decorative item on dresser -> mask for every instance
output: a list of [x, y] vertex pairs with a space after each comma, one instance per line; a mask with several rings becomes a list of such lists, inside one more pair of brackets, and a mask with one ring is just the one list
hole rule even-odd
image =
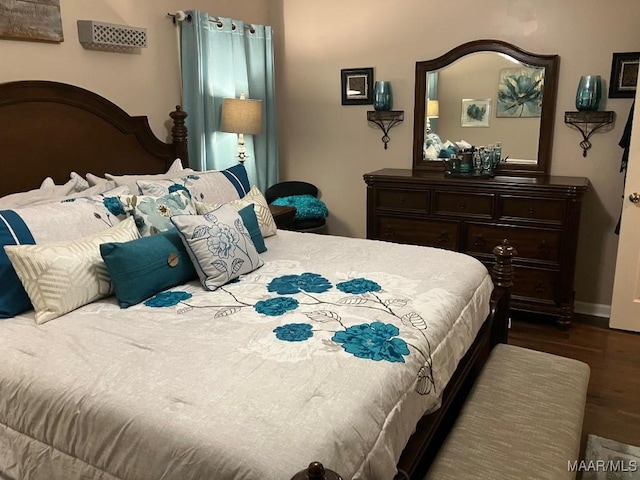
[[367, 185], [367, 238], [430, 246], [459, 251], [472, 255], [487, 265], [492, 264], [491, 249], [505, 237], [519, 253], [514, 260], [515, 274], [511, 305], [514, 309], [554, 315], [559, 327], [569, 327], [574, 313], [574, 278], [578, 230], [582, 198], [589, 185], [588, 179], [580, 177], [561, 177], [551, 176], [526, 179], [506, 176], [475, 180], [445, 177], [443, 173], [414, 171], [401, 169], [384, 169], [363, 175]]

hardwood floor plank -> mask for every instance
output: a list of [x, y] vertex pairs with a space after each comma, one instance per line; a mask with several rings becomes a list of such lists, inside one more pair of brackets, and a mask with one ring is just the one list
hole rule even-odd
[[520, 346], [576, 359], [589, 364], [591, 372], [583, 425], [583, 452], [587, 434], [593, 434], [640, 447], [640, 334], [606, 328], [602, 326], [603, 321], [576, 321], [568, 331], [560, 331], [547, 319], [526, 314], [515, 313], [508, 343]]

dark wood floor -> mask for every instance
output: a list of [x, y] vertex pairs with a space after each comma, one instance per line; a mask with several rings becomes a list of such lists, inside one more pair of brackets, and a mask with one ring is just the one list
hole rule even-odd
[[606, 320], [580, 316], [568, 331], [561, 331], [542, 317], [515, 313], [508, 343], [581, 360], [591, 366], [591, 373], [583, 429], [583, 452], [587, 434], [592, 434], [630, 444], [640, 446], [640, 334], [632, 333], [606, 328]]

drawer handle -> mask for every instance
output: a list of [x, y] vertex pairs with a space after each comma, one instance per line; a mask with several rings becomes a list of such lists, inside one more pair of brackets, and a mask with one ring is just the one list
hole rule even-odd
[[547, 292], [547, 288], [546, 285], [541, 282], [540, 282], [536, 285], [535, 290], [536, 292], [542, 294]]
[[530, 207], [529, 209], [529, 213], [530, 215], [534, 215], [535, 213], [535, 211], [533, 207]]
[[460, 209], [462, 210], [466, 210], [467, 206], [466, 202], [462, 202], [460, 205]]
[[405, 198], [403, 197], [401, 197], [399, 201], [400, 204], [403, 205], [405, 204]]
[[392, 227], [388, 225], [384, 233], [384, 236], [391, 237], [395, 236], [394, 235], [394, 231]]
[[538, 248], [539, 253], [547, 255], [551, 253], [551, 250], [546, 241], [547, 240], [542, 240], [542, 241]]
[[486, 246], [486, 242], [482, 234], [481, 234], [477, 236], [474, 242], [474, 245], [479, 247], [483, 247]]
[[444, 244], [445, 243], [449, 243], [450, 241], [450, 239], [447, 233], [448, 232], [442, 232], [439, 237], [438, 239], [438, 243]]

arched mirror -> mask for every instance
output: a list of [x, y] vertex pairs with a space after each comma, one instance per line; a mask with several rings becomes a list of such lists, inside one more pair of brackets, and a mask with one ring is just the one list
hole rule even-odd
[[498, 165], [497, 172], [501, 175], [540, 176], [549, 175], [558, 77], [559, 55], [539, 55], [527, 52], [511, 44], [496, 40], [478, 40], [461, 45], [435, 59], [416, 63], [413, 166], [414, 170], [435, 170], [444, 171], [443, 160], [439, 157], [441, 148], [448, 141], [454, 143], [462, 141], [477, 147], [501, 144], [503, 161]]

